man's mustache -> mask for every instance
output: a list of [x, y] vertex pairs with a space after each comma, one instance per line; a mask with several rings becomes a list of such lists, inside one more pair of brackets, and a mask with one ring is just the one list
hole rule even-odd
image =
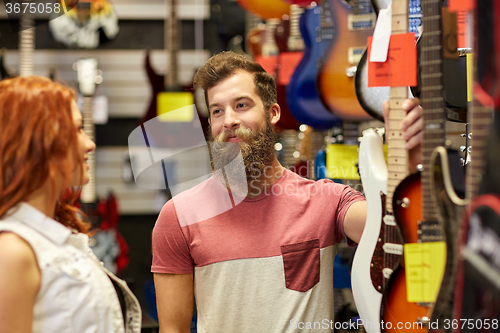
[[228, 141], [230, 137], [236, 137], [243, 141], [248, 142], [254, 135], [253, 131], [251, 129], [243, 127], [240, 127], [233, 131], [229, 130], [225, 130], [215, 137], [214, 141], [217, 142], [226, 142]]

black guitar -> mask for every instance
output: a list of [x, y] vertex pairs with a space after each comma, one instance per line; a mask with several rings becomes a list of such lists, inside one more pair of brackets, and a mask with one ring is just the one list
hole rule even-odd
[[[178, 38], [179, 32], [177, 14], [177, 0], [169, 0], [170, 15], [166, 19], [165, 29], [168, 70], [168, 75], [163, 75], [157, 74], [151, 65], [150, 56], [150, 50], [146, 51], [145, 66], [146, 71], [152, 90], [150, 102], [144, 116], [140, 119], [140, 123], [143, 127], [144, 134], [147, 135], [148, 146], [153, 147], [174, 148], [191, 147], [199, 144], [199, 138], [192, 135], [193, 127], [201, 125], [204, 133], [206, 132], [208, 125], [205, 114], [198, 112], [196, 108], [194, 109], [200, 122], [194, 121], [185, 121], [171, 122], [160, 119], [159, 114], [163, 112], [159, 106], [159, 100], [174, 100], [180, 96], [184, 100], [190, 100], [177, 108], [186, 107], [194, 104], [193, 90], [191, 86], [181, 86], [178, 81], [178, 60], [179, 42]], [[143, 126], [147, 123], [146, 127]]]

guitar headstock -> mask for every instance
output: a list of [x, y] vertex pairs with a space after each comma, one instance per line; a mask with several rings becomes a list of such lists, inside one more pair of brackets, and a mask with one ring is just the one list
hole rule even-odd
[[95, 94], [96, 85], [103, 82], [102, 71], [98, 69], [98, 62], [96, 58], [83, 58], [74, 63], [73, 68], [77, 73], [77, 78], [79, 86], [80, 93], [85, 97], [92, 96]]

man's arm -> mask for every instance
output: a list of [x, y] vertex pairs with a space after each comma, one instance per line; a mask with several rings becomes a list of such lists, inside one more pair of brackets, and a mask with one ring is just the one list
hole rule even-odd
[[364, 227], [367, 215], [367, 206], [366, 201], [359, 201], [352, 204], [348, 209], [344, 218], [344, 232], [347, 237], [354, 242], [358, 244], [362, 234]]
[[193, 299], [193, 274], [166, 274], [154, 273], [154, 284], [155, 284], [160, 333], [189, 333], [192, 319], [194, 306]]

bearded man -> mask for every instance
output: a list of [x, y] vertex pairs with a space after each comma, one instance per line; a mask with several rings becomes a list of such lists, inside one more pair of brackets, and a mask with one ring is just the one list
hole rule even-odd
[[[232, 52], [223, 52], [212, 57], [195, 75], [194, 85], [203, 89], [210, 114], [209, 122], [214, 171], [221, 170], [220, 174], [179, 195], [186, 202], [190, 199], [190, 209], [179, 210], [174, 199], [166, 203], [159, 216], [153, 232], [153, 264], [160, 328], [160, 332], [189, 332], [195, 298], [198, 317], [198, 332], [222, 333], [237, 332], [292, 332], [300, 328], [304, 331], [333, 332], [333, 264], [337, 244], [346, 238], [349, 244], [356, 244], [361, 236], [366, 218], [366, 203], [362, 194], [349, 187], [326, 180], [314, 181], [305, 179], [281, 166], [274, 153], [274, 125], [280, 120], [280, 107], [276, 102], [275, 80], [258, 64]], [[409, 111], [403, 123], [408, 148], [418, 147], [421, 140], [421, 113], [417, 99], [404, 101], [403, 108]], [[231, 185], [231, 178], [237, 178], [239, 168], [243, 169], [245, 195], [237, 205], [234, 198], [239, 197], [242, 189]], [[230, 201], [229, 209], [221, 211], [206, 203], [209, 197], [215, 203]], [[235, 168], [226, 167], [241, 150], [242, 157]], [[235, 188], [239, 188], [229, 201], [220, 193], [226, 194]], [[230, 148], [222, 147], [225, 142]]]

